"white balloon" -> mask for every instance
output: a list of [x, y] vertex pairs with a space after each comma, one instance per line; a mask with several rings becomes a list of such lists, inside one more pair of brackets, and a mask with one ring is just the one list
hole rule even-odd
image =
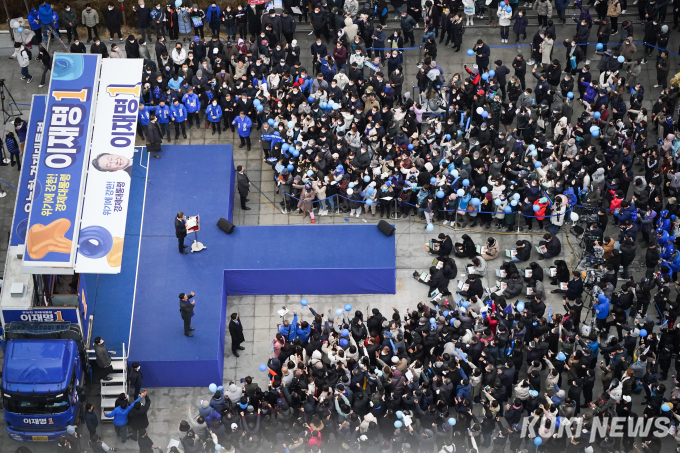
[[10, 27], [13, 28], [17, 28], [21, 25], [20, 24], [16, 19], [12, 19], [10, 22]]
[[570, 216], [571, 220], [575, 222], [576, 221], [579, 219], [579, 215], [577, 213], [573, 212], [571, 212]]
[[484, 111], [483, 107], [478, 107], [476, 110], [477, 114], [478, 114], [482, 115], [480, 114]]

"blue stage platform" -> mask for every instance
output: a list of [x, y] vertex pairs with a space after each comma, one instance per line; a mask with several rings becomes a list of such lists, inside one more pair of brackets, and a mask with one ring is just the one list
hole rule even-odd
[[225, 290], [228, 295], [327, 294], [392, 294], [396, 293], [395, 256], [395, 237], [387, 237], [373, 225], [301, 225], [297, 226], [275, 226], [237, 227], [224, 243], [225, 249], [223, 258]]
[[[396, 293], [395, 238], [385, 236], [373, 225], [321, 225], [237, 227], [230, 236], [215, 226], [219, 217], [232, 218], [235, 176], [231, 146], [164, 146], [163, 158], [149, 162], [147, 187], [142, 222], [138, 264], [135, 256], [136, 278], [129, 360], [139, 362], [144, 369], [144, 387], [205, 386], [213, 382], [221, 382], [223, 375], [227, 296], [241, 294], [337, 294]], [[187, 215], [201, 214], [201, 228], [198, 239], [208, 248], [198, 253], [180, 256], [174, 231], [174, 217], [180, 209]], [[195, 315], [191, 324], [196, 328], [193, 338], [183, 336], [183, 323], [179, 313], [179, 292], [196, 292]], [[191, 234], [185, 242], [188, 246], [193, 239]], [[124, 263], [132, 257], [124, 254]]]

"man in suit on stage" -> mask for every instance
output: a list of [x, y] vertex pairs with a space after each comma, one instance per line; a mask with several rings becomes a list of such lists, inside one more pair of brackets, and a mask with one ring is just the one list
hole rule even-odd
[[241, 345], [245, 340], [243, 333], [243, 327], [240, 322], [239, 317], [237, 313], [232, 313], [230, 322], [229, 327], [229, 332], [231, 337], [232, 343], [232, 352], [235, 357], [239, 357], [238, 350], [246, 350]]
[[180, 305], [180, 310], [181, 316], [184, 322], [184, 334], [189, 337], [193, 337], [192, 331], [196, 328], [191, 327], [191, 319], [194, 314], [193, 309], [194, 311], [195, 301], [191, 301], [189, 300], [195, 296], [194, 292], [191, 292], [190, 295], [183, 293], [179, 293]]
[[186, 220], [185, 216], [184, 216], [183, 212], [178, 212], [175, 222], [176, 236], [178, 239], [179, 252], [185, 255], [189, 254], [183, 249], [188, 246], [184, 245], [184, 240], [187, 235], [187, 229], [185, 224]]
[[248, 201], [247, 196], [249, 192], [250, 183], [249, 179], [245, 173], [244, 167], [239, 165], [237, 168], [237, 186], [240, 197], [241, 205], [242, 210], [250, 210], [251, 208], [247, 207], [245, 203]]

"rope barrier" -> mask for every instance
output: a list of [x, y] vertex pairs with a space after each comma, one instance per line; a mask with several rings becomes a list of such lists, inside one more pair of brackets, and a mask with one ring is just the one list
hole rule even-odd
[[15, 191], [17, 191], [17, 189], [9, 183], [0, 178], [0, 182], [4, 183], [5, 184]]
[[396, 50], [400, 51], [407, 50], [420, 49], [423, 47], [416, 47], [396, 48], [378, 48], [370, 47], [366, 49], [369, 50]]

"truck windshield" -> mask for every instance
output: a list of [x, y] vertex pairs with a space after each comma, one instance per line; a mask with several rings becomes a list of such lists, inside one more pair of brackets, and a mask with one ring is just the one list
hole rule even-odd
[[25, 415], [42, 415], [63, 413], [69, 409], [68, 392], [63, 392], [56, 394], [15, 394], [3, 392], [3, 403], [5, 410], [13, 413]]

